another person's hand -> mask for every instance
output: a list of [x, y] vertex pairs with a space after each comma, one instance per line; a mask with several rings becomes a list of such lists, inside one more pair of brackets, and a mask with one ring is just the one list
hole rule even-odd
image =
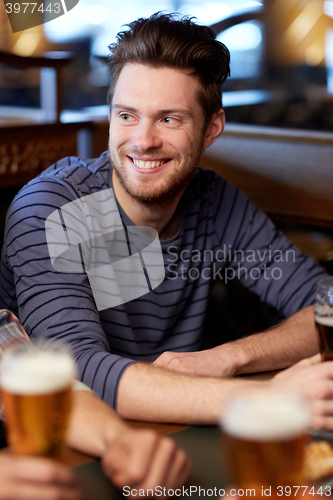
[[119, 434], [102, 458], [102, 462], [104, 471], [110, 478], [117, 487], [122, 488], [127, 485], [130, 489], [154, 489], [158, 486], [168, 489], [174, 489], [182, 486], [188, 477], [191, 470], [191, 463], [187, 458], [184, 451], [178, 448], [173, 440], [169, 438], [160, 436], [155, 432], [151, 430], [138, 430], [129, 427]]
[[48, 459], [31, 457], [17, 457], [10, 455], [2, 454], [0, 457], [0, 500], [82, 500], [82, 495], [78, 489], [75, 479], [69, 468], [64, 465]]
[[286, 390], [299, 395], [307, 399], [310, 403], [312, 416], [311, 424], [313, 428], [320, 429], [324, 428], [333, 430], [333, 362], [327, 362], [321, 363], [320, 355], [316, 355], [310, 358], [305, 359], [276, 375], [272, 381], [273, 387], [277, 389]]

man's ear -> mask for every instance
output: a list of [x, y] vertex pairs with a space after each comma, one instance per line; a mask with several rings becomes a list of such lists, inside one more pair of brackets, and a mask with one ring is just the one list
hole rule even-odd
[[224, 129], [225, 123], [225, 113], [221, 108], [218, 112], [214, 113], [206, 129], [204, 136], [203, 144], [203, 148], [206, 148], [213, 144]]

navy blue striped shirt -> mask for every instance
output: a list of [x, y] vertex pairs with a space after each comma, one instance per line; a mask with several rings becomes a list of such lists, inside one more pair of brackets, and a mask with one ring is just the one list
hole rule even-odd
[[[124, 370], [135, 361], [152, 361], [166, 350], [182, 352], [196, 350], [200, 347], [203, 322], [210, 290], [217, 277], [227, 282], [236, 277], [264, 301], [274, 306], [284, 315], [288, 316], [313, 303], [315, 283], [326, 273], [314, 260], [304, 255], [279, 232], [265, 214], [253, 205], [244, 194], [211, 171], [198, 170], [181, 198], [182, 220], [177, 234], [170, 239], [161, 241], [166, 277], [158, 287], [141, 297], [121, 305], [98, 312], [86, 274], [68, 274], [55, 271], [50, 261], [45, 234], [45, 220], [52, 212], [71, 201], [112, 187], [112, 169], [108, 154], [104, 153], [98, 160], [85, 161], [72, 157], [63, 159], [30, 182], [18, 193], [8, 212], [1, 263], [0, 290], [0, 307], [8, 308], [18, 315], [27, 333], [32, 337], [57, 337], [71, 344], [78, 366], [80, 379], [115, 408], [118, 384]], [[125, 226], [134, 225], [119, 206], [121, 218]], [[224, 333], [221, 328], [221, 344]]]

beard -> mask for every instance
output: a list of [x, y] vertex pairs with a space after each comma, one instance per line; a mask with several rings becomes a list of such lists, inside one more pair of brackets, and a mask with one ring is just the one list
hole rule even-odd
[[[153, 204], [163, 205], [170, 202], [181, 192], [183, 192], [191, 180], [198, 165], [201, 157], [202, 149], [201, 146], [192, 150], [187, 156], [186, 165], [179, 169], [169, 173], [165, 179], [158, 181], [157, 185], [151, 186], [152, 182], [145, 182], [143, 178], [139, 186], [131, 179], [129, 173], [123, 165], [121, 159], [131, 155], [140, 157], [140, 153], [133, 151], [129, 155], [122, 153], [121, 148], [117, 155], [109, 148], [114, 171], [120, 183], [125, 190], [133, 199], [146, 204], [155, 205]], [[179, 158], [173, 156], [172, 160], [180, 164]], [[169, 156], [161, 152], [160, 157], [168, 158]], [[144, 155], [147, 159], [147, 154]]]

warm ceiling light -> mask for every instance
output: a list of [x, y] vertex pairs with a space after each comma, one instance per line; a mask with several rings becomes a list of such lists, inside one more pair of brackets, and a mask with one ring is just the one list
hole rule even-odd
[[43, 33], [42, 31], [37, 32], [33, 31], [34, 32], [25, 31], [19, 38], [12, 49], [13, 53], [18, 55], [25, 56], [31, 56], [34, 52], [42, 39]]

